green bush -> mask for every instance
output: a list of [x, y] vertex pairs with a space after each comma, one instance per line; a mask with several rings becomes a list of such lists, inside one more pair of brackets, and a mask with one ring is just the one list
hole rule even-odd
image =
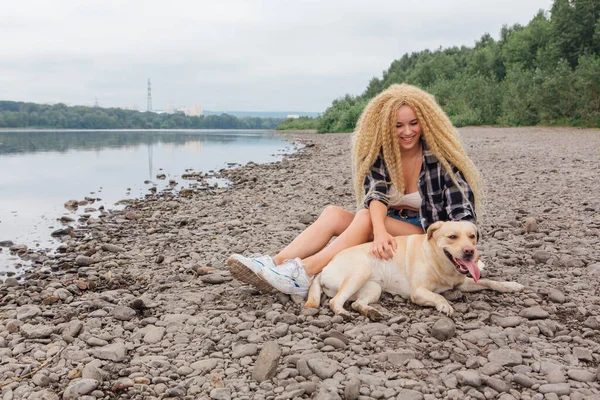
[[408, 53], [393, 61], [381, 78], [373, 77], [361, 96], [348, 95], [335, 100], [319, 119], [318, 132], [352, 132], [361, 112], [369, 100], [394, 83], [414, 84], [433, 94], [456, 126], [488, 124], [515, 125], [553, 124], [598, 127], [600, 123], [600, 0], [554, 0], [550, 13], [539, 11], [527, 25], [502, 26], [498, 42], [486, 32], [473, 48], [464, 46]]

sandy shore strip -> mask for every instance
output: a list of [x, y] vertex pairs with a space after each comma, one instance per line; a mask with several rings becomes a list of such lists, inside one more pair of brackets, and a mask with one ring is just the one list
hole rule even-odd
[[392, 317], [376, 324], [358, 315], [348, 323], [325, 307], [319, 310], [303, 309], [303, 300], [285, 295], [264, 295], [231, 279], [223, 261], [232, 253], [274, 253], [315, 220], [326, 205], [338, 205], [354, 210], [350, 165], [350, 135], [344, 134], [281, 133], [282, 138], [302, 141], [307, 147], [277, 163], [250, 165], [222, 172], [233, 184], [230, 188], [189, 190], [177, 195], [156, 195], [98, 219], [62, 238], [64, 243], [58, 255], [30, 255], [34, 268], [21, 283], [10, 277], [0, 289], [0, 382], [4, 399], [305, 399], [600, 399], [600, 185], [600, 131], [569, 128], [461, 128], [465, 148], [481, 170], [488, 185], [487, 213], [482, 223], [481, 250], [488, 268], [483, 275], [498, 280], [514, 280], [528, 287], [519, 294], [449, 292], [445, 294], [457, 312], [451, 320], [432, 309], [418, 306], [386, 294], [379, 303]]

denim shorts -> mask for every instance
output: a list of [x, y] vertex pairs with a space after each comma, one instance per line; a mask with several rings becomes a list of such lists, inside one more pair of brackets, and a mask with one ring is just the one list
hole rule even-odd
[[390, 217], [404, 222], [409, 223], [422, 229], [422, 226], [420, 220], [420, 216], [419, 212], [408, 210], [398, 210], [389, 208], [387, 214]]

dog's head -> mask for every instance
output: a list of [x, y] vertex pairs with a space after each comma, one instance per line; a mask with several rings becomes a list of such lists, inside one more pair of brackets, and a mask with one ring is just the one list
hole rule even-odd
[[458, 273], [469, 276], [476, 282], [480, 279], [480, 270], [477, 264], [479, 257], [478, 251], [476, 246], [478, 235], [477, 228], [473, 223], [465, 221], [438, 221], [430, 226], [427, 231], [427, 241], [433, 241], [434, 245], [440, 249], [448, 260], [452, 263]]

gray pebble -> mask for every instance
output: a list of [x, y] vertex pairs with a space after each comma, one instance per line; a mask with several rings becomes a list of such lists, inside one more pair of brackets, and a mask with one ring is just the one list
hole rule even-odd
[[502, 366], [513, 366], [522, 364], [523, 360], [521, 354], [515, 350], [509, 349], [500, 349], [492, 351], [488, 354], [488, 361], [496, 363]]
[[545, 394], [549, 393], [553, 393], [560, 396], [561, 395], [569, 395], [571, 391], [570, 385], [567, 383], [556, 383], [552, 384], [547, 384], [541, 385], [538, 389], [539, 392]]
[[235, 347], [232, 353], [232, 357], [235, 358], [241, 358], [243, 357], [256, 355], [258, 352], [258, 346], [255, 344], [249, 344], [242, 345]]
[[512, 379], [514, 380], [512, 381], [523, 387], [529, 388], [533, 386], [535, 384], [535, 380], [529, 376], [528, 376], [524, 374], [514, 374]]
[[562, 304], [566, 301], [566, 297], [563, 292], [560, 291], [556, 289], [552, 289], [549, 293], [548, 295], [548, 299], [553, 302]]
[[122, 321], [128, 321], [132, 319], [136, 316], [136, 311], [129, 307], [123, 306], [116, 306], [112, 311], [111, 315], [116, 319]]
[[592, 382], [596, 380], [596, 374], [586, 370], [578, 369], [571, 369], [567, 371], [567, 376], [571, 379], [580, 382]]
[[447, 340], [453, 337], [456, 329], [455, 324], [452, 319], [446, 318], [440, 318], [434, 325], [431, 331], [431, 336], [441, 341]]
[[360, 386], [360, 381], [356, 379], [351, 379], [346, 385], [345, 389], [344, 390], [344, 398], [347, 400], [357, 400], [360, 394], [359, 392]]
[[92, 379], [76, 379], [70, 383], [63, 394], [63, 400], [76, 400], [89, 393], [96, 389], [100, 383], [96, 380]]
[[540, 307], [538, 306], [534, 306], [522, 310], [520, 313], [520, 316], [526, 318], [530, 320], [539, 319], [544, 319], [549, 317], [549, 313]]
[[320, 378], [324, 380], [332, 377], [337, 371], [339, 367], [338, 362], [330, 359], [311, 358], [307, 360], [308, 366], [312, 372]]
[[465, 370], [463, 371], [454, 372], [459, 384], [463, 386], [471, 386], [478, 387], [482, 385], [481, 375], [475, 370]]
[[263, 347], [258, 357], [252, 372], [252, 378], [257, 381], [260, 382], [270, 379], [274, 376], [281, 356], [281, 350], [276, 342], [268, 342]]
[[82, 255], [78, 255], [75, 260], [75, 264], [78, 266], [88, 266], [94, 264], [94, 260], [90, 257]]

